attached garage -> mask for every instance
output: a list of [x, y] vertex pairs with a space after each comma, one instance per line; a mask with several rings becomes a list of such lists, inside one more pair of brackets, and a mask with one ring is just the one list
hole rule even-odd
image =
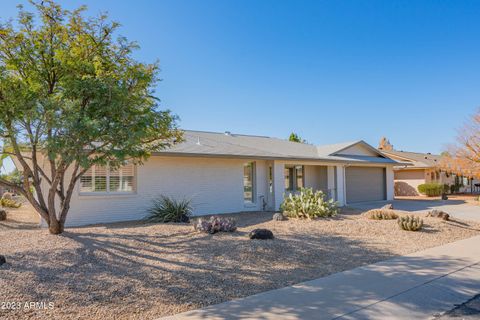
[[345, 178], [346, 200], [347, 203], [363, 202], [368, 201], [375, 201], [386, 200], [386, 169], [383, 167], [369, 167], [351, 166], [345, 168]]

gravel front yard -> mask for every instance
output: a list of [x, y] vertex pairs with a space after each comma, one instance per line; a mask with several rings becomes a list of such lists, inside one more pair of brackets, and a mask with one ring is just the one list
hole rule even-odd
[[[8, 263], [0, 267], [0, 302], [22, 302], [20, 310], [0, 310], [0, 318], [5, 319], [139, 319], [152, 319], [292, 284], [386, 259], [480, 234], [480, 224], [458, 221], [445, 222], [426, 217], [424, 230], [420, 232], [400, 231], [395, 221], [372, 221], [352, 211], [329, 220], [304, 221], [292, 220], [280, 222], [271, 221], [272, 213], [237, 213], [240, 228], [236, 233], [211, 235], [193, 232], [190, 225], [124, 223], [69, 229], [61, 236], [49, 235], [47, 231], [12, 222], [0, 224], [0, 253], [7, 257]], [[247, 233], [258, 226], [271, 229], [277, 238], [272, 241], [248, 240]], [[53, 309], [24, 308], [23, 302], [54, 302]]]

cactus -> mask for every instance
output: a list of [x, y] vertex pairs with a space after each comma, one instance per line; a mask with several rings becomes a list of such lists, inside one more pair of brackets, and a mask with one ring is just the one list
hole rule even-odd
[[285, 195], [284, 200], [281, 205], [281, 210], [285, 216], [293, 218], [309, 219], [313, 219], [317, 217], [328, 217], [335, 216], [338, 212], [338, 203], [332, 199], [328, 199], [327, 195], [320, 191], [315, 191], [311, 188], [302, 188], [299, 193], [293, 194]]
[[399, 217], [397, 220], [399, 227], [404, 230], [409, 231], [417, 231], [421, 229], [423, 225], [423, 220], [418, 217], [416, 217], [412, 215], [408, 216]]
[[385, 209], [374, 209], [366, 212], [367, 219], [368, 218], [374, 220], [390, 220], [397, 219], [398, 215], [393, 211], [395, 210]]

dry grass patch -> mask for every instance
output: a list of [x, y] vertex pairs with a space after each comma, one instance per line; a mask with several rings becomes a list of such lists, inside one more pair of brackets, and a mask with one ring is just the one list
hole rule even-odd
[[[319, 277], [480, 234], [480, 225], [471, 222], [443, 221], [433, 218], [423, 218], [425, 223], [423, 230], [413, 233], [400, 230], [395, 220], [371, 220], [348, 208], [344, 213], [334, 218], [307, 221], [292, 219], [285, 221], [271, 221], [272, 213], [246, 213], [233, 215], [238, 221], [238, 232], [211, 234], [193, 232], [191, 225], [177, 224], [163, 224], [125, 223], [69, 229], [61, 236], [49, 235], [47, 230], [0, 229], [1, 242], [0, 251], [10, 262], [0, 268], [0, 295], [4, 301], [53, 301], [56, 309], [43, 311], [28, 310], [10, 311], [0, 310], [0, 319], [152, 319], [237, 298]], [[274, 240], [248, 240], [247, 233], [254, 228], [268, 228], [276, 235]]]

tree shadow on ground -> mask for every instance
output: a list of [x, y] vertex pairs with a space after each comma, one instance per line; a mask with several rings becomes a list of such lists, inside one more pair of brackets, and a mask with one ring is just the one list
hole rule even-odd
[[451, 218], [447, 221], [445, 221], [445, 223], [459, 228], [468, 229], [466, 230], [480, 231], [480, 229], [478, 228], [473, 228], [467, 223], [463, 222], [460, 220], [452, 218]]
[[[10, 263], [0, 268], [2, 272], [0, 280], [10, 292], [21, 293], [31, 301], [54, 301], [60, 306], [46, 315], [60, 317], [73, 314], [78, 318], [89, 319], [92, 311], [107, 318], [117, 317], [129, 318], [133, 310], [158, 317], [189, 309], [194, 309], [283, 287], [398, 256], [387, 249], [378, 249], [361, 240], [345, 236], [307, 232], [279, 234], [273, 241], [247, 240], [245, 229], [235, 233], [206, 234], [193, 232], [188, 224], [172, 224], [153, 234], [147, 230], [153, 224], [135, 223], [129, 227], [118, 224], [110, 224], [94, 228], [83, 228], [69, 229], [55, 240], [66, 246], [57, 250], [44, 249], [40, 246], [8, 256]], [[405, 271], [423, 268], [424, 258], [414, 257], [407, 259], [399, 272], [382, 274], [383, 279], [393, 278]], [[361, 289], [353, 283], [340, 291], [338, 298], [354, 309], [356, 305], [351, 295]], [[271, 220], [271, 213], [247, 213], [252, 215], [251, 219], [242, 219], [245, 223], [239, 223], [241, 227], [250, 227]], [[429, 259], [431, 268], [440, 271], [462, 262], [445, 259]], [[242, 315], [241, 307], [233, 305], [217, 310], [220, 317], [230, 318]], [[302, 318], [302, 310], [288, 310], [287, 314], [292, 313]], [[266, 310], [270, 306], [258, 304], [253, 310]], [[320, 311], [324, 302], [321, 297], [315, 305]], [[367, 289], [364, 294], [375, 299], [375, 294]], [[19, 311], [12, 311], [14, 315], [23, 316]], [[8, 298], [3, 292], [0, 285], [0, 294]], [[38, 319], [47, 316], [40, 313]], [[317, 288], [321, 294], [325, 292]]]
[[31, 229], [39, 229], [40, 220], [39, 216], [28, 203], [24, 203], [21, 208], [4, 208], [7, 212], [7, 219], [3, 221], [0, 221], [0, 231], [4, 230], [19, 229], [19, 230], [24, 229], [26, 230]]
[[[121, 311], [116, 308], [134, 308], [155, 309], [157, 316], [168, 315], [179, 309], [192, 309], [290, 285], [389, 258], [395, 255], [387, 251], [373, 250], [361, 242], [338, 236], [311, 234], [278, 237], [272, 241], [248, 240], [243, 232], [214, 235], [186, 232], [180, 228], [168, 235], [149, 235], [139, 232], [119, 233], [73, 232], [67, 231], [62, 237], [77, 244], [75, 249], [56, 252], [33, 250], [9, 257], [10, 264], [2, 269], [12, 272], [2, 280], [17, 291], [27, 295], [34, 301], [58, 301], [62, 307], [55, 311], [68, 314], [71, 306], [88, 308], [105, 307], [111, 315]], [[32, 276], [32, 281], [19, 281], [22, 274]], [[22, 259], [28, 259], [30, 263], [23, 263]]]

